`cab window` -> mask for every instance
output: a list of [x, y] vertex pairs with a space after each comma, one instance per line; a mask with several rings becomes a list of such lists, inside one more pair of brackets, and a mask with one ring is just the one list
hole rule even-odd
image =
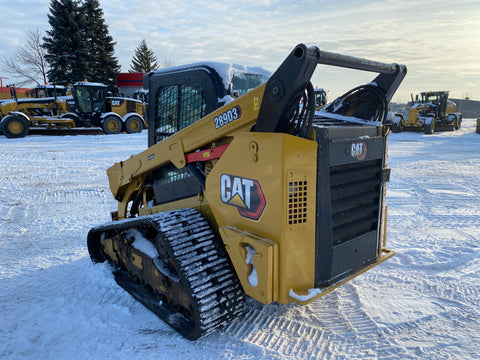
[[159, 142], [200, 119], [206, 115], [206, 102], [199, 86], [185, 85], [178, 85], [166, 86], [159, 88], [156, 99], [155, 118], [155, 143]]

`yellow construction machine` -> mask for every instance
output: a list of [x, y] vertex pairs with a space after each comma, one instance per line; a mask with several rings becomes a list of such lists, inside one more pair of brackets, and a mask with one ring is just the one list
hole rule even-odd
[[26, 136], [31, 127], [62, 128], [74, 128], [76, 125], [73, 119], [69, 118], [63, 118], [61, 115], [69, 112], [69, 107], [67, 102], [68, 98], [64, 96], [54, 97], [28, 98], [30, 97], [20, 98], [16, 97], [15, 86], [10, 86], [12, 95], [11, 99], [0, 102], [0, 134], [4, 134], [7, 138], [17, 138]]
[[[218, 63], [196, 64], [157, 71], [144, 75], [144, 88], [149, 90], [148, 113], [149, 124], [148, 149], [107, 169], [111, 192], [118, 203], [118, 209], [112, 213], [112, 221], [90, 229], [87, 243], [92, 262], [110, 261], [117, 283], [187, 339], [195, 339], [230, 322], [241, 313], [245, 294], [265, 304], [308, 303], [391, 257], [394, 252], [385, 248], [386, 232], [385, 188], [391, 172], [387, 164], [387, 141], [390, 130], [384, 123], [388, 110], [388, 103], [406, 74], [406, 66], [387, 64], [328, 52], [298, 44], [270, 77]], [[318, 63], [378, 73], [373, 82], [355, 88], [316, 113], [314, 90], [310, 80]]]
[[131, 133], [141, 132], [147, 125], [144, 118], [145, 104], [138, 100], [120, 97], [113, 97], [108, 94], [106, 85], [84, 81], [75, 83], [72, 88], [72, 95], [66, 96], [58, 96], [56, 89], [49, 93], [40, 91], [38, 94], [54, 95], [49, 97], [24, 98], [5, 100], [0, 103], [0, 132], [10, 138], [18, 138], [23, 137], [30, 133], [84, 134], [91, 133], [99, 133], [114, 134], [124, 131]]
[[316, 108], [315, 106], [316, 111], [320, 111], [327, 103], [327, 95], [326, 91], [322, 88], [320, 88], [316, 87], [314, 91], [315, 93], [315, 102]]
[[433, 134], [435, 131], [448, 130], [452, 131], [460, 128], [462, 120], [462, 114], [456, 111], [456, 106], [454, 102], [448, 99], [449, 91], [430, 91], [423, 92], [416, 96], [415, 100], [413, 100], [408, 108], [408, 114], [405, 118], [402, 113], [395, 113], [392, 123], [392, 132], [398, 133], [404, 130], [417, 130], [424, 131], [425, 134]]
[[77, 115], [78, 119], [88, 126], [94, 126], [101, 127], [106, 134], [115, 134], [124, 131], [131, 133], [141, 132], [147, 125], [144, 116], [146, 106], [143, 102], [135, 99], [111, 96], [107, 90], [107, 86], [102, 84], [89, 82], [85, 82], [74, 83], [73, 90], [74, 106], [75, 112], [72, 116]]
[[38, 85], [33, 88], [26, 93], [27, 97], [38, 98], [53, 98], [63, 96], [71, 95], [71, 90], [67, 87], [60, 85], [54, 85], [46, 84], [44, 85]]

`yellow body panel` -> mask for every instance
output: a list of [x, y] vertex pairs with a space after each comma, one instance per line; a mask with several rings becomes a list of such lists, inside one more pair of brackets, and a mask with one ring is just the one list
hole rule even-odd
[[0, 118], [7, 116], [11, 112], [16, 111], [20, 111], [24, 113], [29, 117], [38, 115], [53, 116], [60, 114], [66, 113], [68, 108], [66, 102], [58, 100], [47, 101], [47, 102], [42, 99], [38, 99], [38, 102], [35, 102], [35, 98], [26, 102], [11, 100], [7, 101], [0, 104]]
[[75, 122], [74, 120], [67, 118], [45, 117], [30, 117], [31, 125], [32, 126], [41, 126], [46, 125], [47, 128], [53, 128], [51, 127], [60, 128], [66, 128], [70, 129], [76, 127]]
[[228, 226], [219, 229], [221, 236], [224, 241], [231, 260], [239, 279], [246, 294], [265, 304], [268, 304], [278, 299], [278, 285], [275, 281], [278, 273], [278, 243], [269, 239], [262, 238], [250, 233]]
[[418, 127], [422, 127], [424, 126], [424, 122], [419, 119], [418, 115], [419, 111], [418, 108], [410, 108], [408, 112], [407, 126]]
[[131, 113], [135, 113], [141, 116], [143, 122], [144, 128], [148, 125], [144, 118], [145, 114], [146, 106], [145, 104], [139, 101], [133, 99], [121, 98], [107, 98], [107, 102], [111, 105], [111, 111], [117, 114], [123, 118], [126, 114]]
[[[278, 133], [243, 133], [236, 136], [227, 150], [208, 176], [206, 186], [206, 198], [220, 229], [230, 226], [236, 229], [250, 233], [278, 244], [278, 264], [268, 265], [279, 270], [273, 273], [273, 299], [262, 298], [267, 303], [273, 301], [284, 304], [294, 301], [288, 294], [292, 288], [298, 293], [303, 293], [314, 287], [315, 251], [315, 217], [317, 144], [313, 141]], [[250, 180], [257, 181], [265, 198], [264, 208], [257, 220], [248, 219], [238, 209], [248, 209], [248, 189], [239, 185]], [[240, 236], [226, 236], [226, 230], [220, 232], [225, 243], [229, 245], [228, 250], [231, 258], [239, 258], [238, 251], [244, 252], [240, 242], [249, 242]], [[249, 282], [245, 277], [251, 267], [246, 263], [243, 270], [237, 269], [243, 284]], [[263, 283], [259, 280], [257, 292], [269, 293], [269, 283]], [[271, 256], [266, 254], [268, 247], [254, 248], [263, 256]], [[226, 175], [230, 180], [222, 182]]]

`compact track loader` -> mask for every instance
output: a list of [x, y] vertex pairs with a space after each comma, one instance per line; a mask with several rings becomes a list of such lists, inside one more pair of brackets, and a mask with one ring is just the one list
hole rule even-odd
[[[261, 75], [232, 73], [227, 67], [213, 64], [199, 64], [149, 73], [144, 76], [144, 88], [148, 89], [149, 148], [139, 154], [112, 166], [107, 171], [111, 191], [118, 203], [118, 210], [112, 212], [112, 221], [89, 230], [87, 243], [93, 262], [111, 262], [117, 283], [187, 339], [195, 339], [230, 322], [241, 313], [245, 294], [265, 304], [308, 303], [391, 257], [394, 252], [385, 248], [386, 224], [385, 192], [390, 173], [387, 167], [387, 142], [389, 127], [384, 124], [390, 100], [406, 74], [406, 66], [388, 64], [326, 52], [301, 44], [296, 46], [265, 84]], [[357, 87], [316, 113], [314, 89], [309, 81], [318, 63], [379, 73], [370, 84]]]

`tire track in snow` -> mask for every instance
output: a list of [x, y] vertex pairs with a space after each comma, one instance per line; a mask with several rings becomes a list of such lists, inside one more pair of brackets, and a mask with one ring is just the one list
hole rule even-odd
[[[373, 291], [378, 293], [376, 305], [370, 304], [370, 312], [379, 316], [374, 320], [380, 324], [379, 337], [384, 339], [394, 346], [402, 348], [401, 357], [410, 359], [423, 358], [449, 358], [449, 354], [456, 353], [464, 354], [460, 358], [477, 358], [480, 352], [476, 350], [477, 357], [472, 352], [472, 344], [480, 342], [480, 316], [476, 299], [480, 297], [480, 288], [473, 283], [476, 279], [466, 277], [459, 280], [457, 274], [449, 277], [450, 270], [438, 275], [434, 274], [424, 273], [413, 266], [402, 264], [402, 268], [408, 267], [412, 269], [411, 273], [399, 271], [390, 263], [386, 268], [389, 280], [388, 284], [380, 282], [379, 275], [374, 272], [364, 274], [361, 278], [360, 289], [366, 288], [370, 284], [374, 284], [369, 293]], [[466, 334], [458, 329], [470, 328], [470, 333]], [[382, 354], [383, 350], [378, 349], [378, 355]], [[440, 337], [438, 329], [442, 329]], [[362, 303], [367, 304], [366, 298]], [[383, 307], [378, 304], [383, 303]]]
[[[19, 167], [18, 171], [14, 174], [0, 175], [0, 182], [7, 183], [23, 182], [27, 184], [35, 184], [36, 186], [46, 184], [68, 183], [72, 180], [76, 180], [84, 178], [85, 176], [89, 177], [89, 174], [99, 178], [98, 173], [87, 168], [81, 171], [74, 169], [61, 169], [54, 167], [50, 168], [45, 165], [39, 165], [34, 167], [33, 166], [27, 169], [24, 167]], [[0, 161], [0, 167], [2, 164]]]
[[[324, 359], [337, 358], [338, 353], [348, 355], [357, 347], [372, 346], [371, 342], [376, 343], [381, 335], [379, 325], [362, 309], [361, 302], [353, 286], [340, 292], [340, 288], [304, 307], [297, 305], [273, 305], [263, 306], [256, 304], [252, 307], [253, 300], [247, 301], [247, 310], [245, 315], [231, 324], [224, 332], [254, 344], [262, 344], [272, 358], [285, 359]], [[386, 351], [393, 349], [393, 345], [385, 344]], [[345, 344], [345, 338], [354, 339], [352, 343]]]
[[[263, 347], [267, 352], [267, 358], [284, 359], [310, 359], [314, 353], [324, 359], [328, 353], [326, 347], [330, 341], [325, 341], [323, 332], [306, 324], [294, 318], [288, 318], [264, 309], [253, 308], [247, 310], [246, 314], [221, 331], [222, 333], [229, 334], [246, 342]], [[279, 307], [279, 305], [270, 305], [266, 307]], [[247, 304], [250, 304], [252, 300], [248, 300]]]
[[[445, 288], [445, 282], [433, 282], [419, 286], [418, 281], [412, 281], [411, 274], [394, 273], [389, 279], [388, 285], [384, 284], [385, 275], [373, 272], [362, 275], [360, 285], [348, 284], [341, 288], [303, 308], [274, 305], [264, 306], [251, 306], [251, 301], [247, 303], [247, 311], [244, 317], [231, 324], [224, 332], [254, 344], [263, 345], [271, 358], [286, 359], [323, 359], [338, 358], [342, 353], [345, 358], [360, 356], [367, 359], [369, 354], [387, 359], [407, 358], [415, 359], [426, 354], [436, 358], [448, 356], [451, 350], [448, 343], [452, 342], [456, 346], [467, 339], [457, 339], [454, 330], [457, 326], [468, 326], [473, 320], [468, 314], [478, 314], [477, 305], [472, 300], [480, 297], [480, 290], [472, 287], [470, 283], [460, 284], [452, 279], [452, 288]], [[373, 284], [381, 284], [385, 289], [383, 293], [388, 294], [388, 288], [396, 286], [391, 283], [398, 283], [398, 289], [407, 287], [414, 297], [421, 298], [423, 293], [436, 294], [430, 308], [423, 313], [412, 312], [413, 319], [391, 324], [379, 323], [370, 316], [376, 314], [364, 310], [365, 299], [360, 298], [355, 288], [367, 288]], [[438, 327], [450, 323], [444, 337], [445, 343], [435, 343], [435, 339]], [[416, 337], [423, 339], [429, 339], [439, 346], [427, 345], [419, 349]], [[383, 306], [388, 307], [393, 294], [389, 294]], [[466, 294], [463, 299], [458, 299], [458, 294]], [[399, 347], [399, 340], [404, 344]], [[410, 283], [415, 288], [409, 288]]]
[[105, 190], [93, 189], [63, 189], [56, 190], [52, 189], [44, 191], [41, 195], [39, 200], [46, 203], [82, 203], [85, 201], [107, 202], [107, 196], [110, 197], [110, 193]]

